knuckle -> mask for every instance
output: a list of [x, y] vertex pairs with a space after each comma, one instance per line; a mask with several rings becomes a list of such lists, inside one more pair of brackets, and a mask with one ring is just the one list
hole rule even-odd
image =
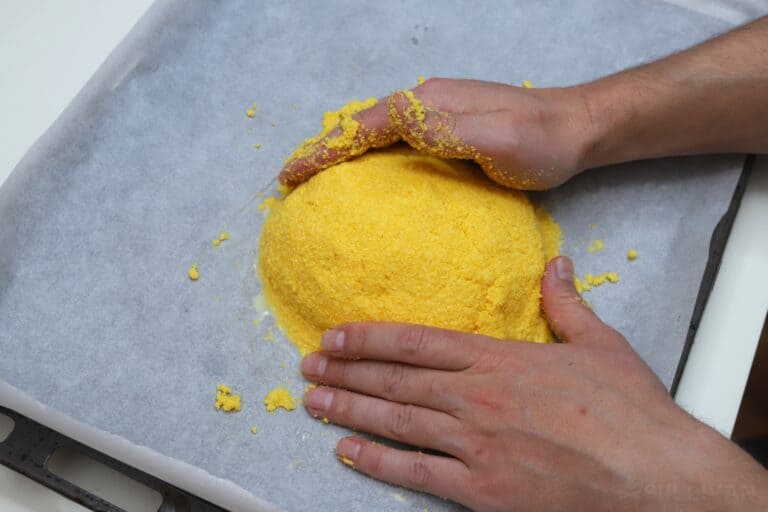
[[383, 391], [390, 397], [397, 395], [402, 388], [406, 378], [406, 371], [404, 366], [394, 364], [388, 366], [383, 375]]
[[414, 415], [413, 406], [406, 404], [397, 407], [395, 414], [391, 415], [390, 420], [389, 431], [392, 437], [396, 439], [406, 438], [413, 429], [413, 419]]
[[432, 472], [423, 455], [419, 455], [409, 466], [407, 475], [409, 487], [418, 488], [423, 488], [427, 487], [432, 478]]
[[364, 323], [353, 323], [351, 324], [347, 324], [341, 327], [344, 333], [347, 345], [345, 347], [345, 352], [353, 356], [357, 356], [365, 353], [367, 341], [369, 337], [369, 326]]
[[409, 326], [403, 330], [398, 341], [400, 351], [405, 355], [413, 356], [421, 353], [425, 350], [429, 340], [428, 339], [427, 330], [421, 326]]

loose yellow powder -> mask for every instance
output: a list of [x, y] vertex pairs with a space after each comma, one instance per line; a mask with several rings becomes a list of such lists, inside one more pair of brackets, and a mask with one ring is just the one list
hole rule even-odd
[[266, 407], [268, 412], [273, 412], [278, 408], [282, 408], [288, 411], [293, 411], [296, 407], [294, 398], [286, 388], [282, 387], [277, 387], [268, 393], [264, 400], [264, 404]]
[[597, 287], [609, 282], [614, 284], [619, 282], [620, 278], [619, 274], [616, 272], [607, 272], [599, 275], [595, 275], [591, 273], [588, 273], [581, 279], [577, 277], [574, 278], [574, 284], [578, 293], [589, 291], [591, 291], [593, 287]]
[[197, 281], [199, 278], [199, 271], [197, 265], [192, 265], [188, 270], [188, 278], [193, 281]]
[[400, 146], [388, 150], [371, 152], [355, 160], [328, 168], [294, 190], [286, 199], [273, 201], [262, 232], [259, 264], [265, 298], [282, 329], [303, 355], [318, 349], [322, 331], [343, 322], [372, 320], [412, 322], [499, 337], [544, 342], [554, 339], [540, 310], [540, 280], [547, 260], [557, 254], [560, 234], [556, 223], [543, 212], [537, 212], [524, 194], [492, 184], [475, 165], [457, 160], [440, 160]]
[[631, 248], [627, 253], [627, 259], [631, 261], [635, 260], [637, 258], [638, 254], [637, 250], [633, 248]]
[[217, 388], [215, 404], [214, 405], [217, 410], [222, 410], [227, 412], [241, 411], [241, 397], [238, 395], [233, 395], [231, 389], [227, 386], [223, 384], [218, 384]]
[[212, 245], [216, 247], [220, 246], [221, 242], [228, 240], [229, 240], [229, 233], [226, 231], [222, 231], [217, 239], [212, 240]]
[[278, 201], [278, 199], [274, 197], [270, 196], [268, 196], [258, 205], [258, 209], [261, 211], [267, 210], [268, 209], [275, 205]]
[[604, 248], [604, 240], [598, 239], [591, 241], [588, 248], [589, 253], [601, 252]]

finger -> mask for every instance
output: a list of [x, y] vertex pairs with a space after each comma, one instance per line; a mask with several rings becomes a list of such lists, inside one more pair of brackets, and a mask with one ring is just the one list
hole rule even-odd
[[469, 469], [460, 461], [454, 458], [437, 456], [391, 448], [356, 436], [343, 438], [337, 446], [337, 454], [342, 458], [341, 460], [357, 470], [374, 478], [400, 486], [461, 502], [466, 494], [471, 477]]
[[438, 410], [452, 412], [459, 406], [455, 397], [457, 393], [451, 389], [451, 380], [455, 376], [442, 371], [386, 362], [370, 361], [352, 361], [329, 357], [320, 353], [312, 353], [304, 357], [301, 363], [301, 371], [308, 380], [328, 385], [352, 390], [393, 401], [423, 406]]
[[327, 418], [334, 423], [414, 446], [436, 450], [459, 456], [462, 444], [459, 433], [461, 425], [457, 419], [450, 415], [414, 405], [397, 403], [347, 391], [324, 387], [318, 387], [309, 391], [306, 396], [305, 403], [310, 414], [318, 418]]
[[494, 346], [499, 340], [479, 335], [423, 326], [414, 324], [378, 322], [362, 322], [342, 325], [324, 333], [321, 342], [322, 351], [337, 358], [354, 359], [367, 359], [403, 363], [428, 368], [444, 370], [462, 370], [470, 367], [479, 359], [484, 347]]
[[533, 90], [528, 90], [502, 83], [465, 79], [430, 78], [421, 85], [413, 89], [414, 93], [428, 106], [440, 111], [456, 113], [480, 113], [497, 111], [520, 99], [520, 94], [536, 95], [540, 92]]
[[298, 150], [298, 156], [288, 160], [278, 177], [279, 182], [285, 185], [296, 185], [307, 180], [315, 174], [324, 169], [350, 159], [363, 153], [369, 149], [388, 146], [399, 140], [399, 136], [390, 125], [387, 110], [387, 103], [380, 101], [370, 108], [353, 115], [352, 119], [358, 123], [354, 134], [349, 141], [339, 137], [342, 133], [342, 128], [338, 127], [322, 138]]
[[542, 298], [542, 308], [552, 330], [562, 341], [581, 344], [606, 347], [626, 347], [629, 346], [620, 334], [600, 320], [597, 316], [583, 301], [577, 292], [574, 283], [574, 272], [573, 265], [569, 258], [560, 256], [548, 262], [541, 284]]

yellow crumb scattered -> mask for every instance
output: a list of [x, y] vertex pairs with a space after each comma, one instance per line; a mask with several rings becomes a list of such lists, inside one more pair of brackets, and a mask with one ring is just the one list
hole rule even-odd
[[260, 324], [262, 320], [260, 318], [256, 318], [252, 320], [254, 327], [258, 327]]
[[197, 266], [198, 265], [192, 265], [188, 270], [188, 278], [193, 281], [197, 281], [199, 278], [199, 270]]
[[226, 412], [241, 411], [241, 399], [240, 395], [233, 395], [231, 389], [227, 386], [223, 384], [218, 384], [217, 388], [215, 404], [214, 405], [217, 410], [222, 410]]
[[258, 432], [258, 428], [257, 426], [253, 426], [249, 429], [252, 434], [257, 434]]
[[305, 393], [306, 393], [311, 390], [316, 388], [317, 386], [317, 385], [313, 383], [309, 383], [305, 388]]
[[354, 467], [354, 461], [345, 456], [341, 455], [343, 456], [339, 456], [339, 460], [344, 464], [351, 467]]
[[638, 253], [636, 249], [635, 248], [631, 248], [627, 253], [627, 259], [631, 261], [636, 259], [638, 255]]
[[589, 253], [601, 252], [604, 248], [604, 240], [598, 239], [591, 241], [588, 248]]
[[229, 233], [226, 231], [221, 231], [221, 232], [218, 237], [212, 241], [212, 245], [216, 247], [220, 246], [221, 242], [228, 240], [229, 240]]
[[423, 75], [419, 75], [417, 79], [417, 85], [421, 85], [425, 83], [425, 78]]
[[288, 411], [292, 411], [296, 408], [295, 399], [285, 387], [277, 387], [268, 393], [264, 400], [264, 404], [266, 407], [268, 412], [273, 412], [278, 408], [282, 408]]
[[271, 125], [273, 128], [277, 126], [278, 125], [274, 122], [272, 122]]
[[258, 105], [254, 102], [251, 107], [249, 107], [246, 111], [246, 116], [250, 118], [254, 118], [258, 110]]
[[524, 80], [522, 83], [524, 88], [531, 89], [533, 88], [533, 85], [531, 81], [529, 80]]
[[269, 328], [267, 332], [264, 336], [264, 341], [269, 342], [273, 342], [276, 340], [273, 329]]
[[330, 422], [329, 418], [327, 417], [323, 417], [321, 421], [325, 424], [329, 424]]
[[607, 282], [615, 284], [619, 282], [620, 278], [619, 274], [616, 272], [605, 272], [605, 273], [597, 275], [590, 273], [585, 274], [583, 278], [574, 277], [574, 282], [577, 292], [581, 294], [582, 292], [591, 291], [593, 287], [601, 286]]
[[267, 196], [258, 206], [258, 210], [261, 211], [267, 210], [273, 207], [278, 201], [278, 199], [272, 196]]
[[255, 144], [252, 146], [256, 149], [260, 149], [262, 146], [261, 142], [256, 144]]

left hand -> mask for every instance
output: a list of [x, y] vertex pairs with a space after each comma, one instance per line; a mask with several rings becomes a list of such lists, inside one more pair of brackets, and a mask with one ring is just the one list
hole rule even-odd
[[568, 258], [558, 258], [549, 264], [542, 282], [542, 307], [555, 333], [566, 343], [544, 344], [523, 343], [412, 325], [384, 323], [348, 324], [326, 333], [322, 340], [323, 351], [305, 356], [301, 368], [307, 379], [333, 387], [319, 387], [307, 392], [306, 405], [313, 416], [432, 451], [427, 453], [394, 449], [358, 436], [344, 437], [337, 446], [338, 454], [352, 460], [356, 470], [391, 483], [445, 497], [477, 510], [765, 510], [768, 478], [764, 470], [736, 446], [677, 407], [663, 385], [619, 333], [603, 323], [580, 299], [573, 286], [573, 268]]

